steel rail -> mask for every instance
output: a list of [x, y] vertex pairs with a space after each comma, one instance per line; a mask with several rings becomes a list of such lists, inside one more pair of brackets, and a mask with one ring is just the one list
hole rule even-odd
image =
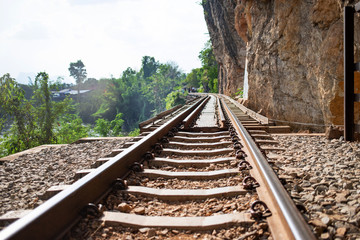
[[147, 151], [174, 127], [178, 124], [199, 106], [206, 98], [202, 98], [191, 106], [178, 114], [172, 119], [127, 149], [82, 178], [35, 209], [27, 215], [10, 225], [0, 232], [0, 239], [59, 239], [74, 223], [80, 219], [80, 213], [88, 203], [97, 203], [99, 199], [107, 193], [112, 186], [116, 178], [124, 176], [135, 161], [139, 161], [143, 156], [143, 154]]
[[190, 114], [183, 120], [183, 124], [185, 129], [189, 128], [189, 127], [197, 117], [198, 115], [204, 107], [210, 98], [210, 96], [206, 96], [205, 100]]
[[219, 97], [215, 97], [217, 98], [217, 102], [218, 114], [220, 115], [218, 115], [220, 126], [221, 124], [221, 128], [224, 128], [225, 126], [225, 124], [226, 120], [223, 112], [221, 106], [220, 99]]
[[139, 122], [139, 127], [141, 128], [162, 118], [165, 116], [170, 115], [174, 112], [179, 109], [183, 106], [185, 105], [181, 104], [179, 105], [174, 107], [168, 110], [162, 112], [158, 114], [154, 117], [140, 123]]
[[288, 193], [284, 188], [277, 176], [262, 154], [260, 150], [247, 131], [231, 110], [224, 101], [221, 101], [234, 127], [243, 140], [247, 146], [249, 150], [251, 155], [253, 156], [254, 162], [259, 170], [260, 175], [266, 185], [265, 187], [269, 190], [266, 192], [272, 196], [267, 200], [271, 201], [273, 198], [275, 201], [275, 205], [278, 204], [279, 213], [283, 219], [282, 223], [288, 225], [283, 227], [291, 231], [292, 239], [305, 239], [307, 240], [316, 239], [314, 235], [291, 199]]

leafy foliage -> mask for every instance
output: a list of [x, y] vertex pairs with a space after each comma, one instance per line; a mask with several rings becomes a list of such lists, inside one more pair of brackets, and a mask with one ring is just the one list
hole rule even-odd
[[216, 93], [218, 92], [218, 79], [217, 81], [218, 73], [218, 67], [212, 48], [211, 41], [209, 40], [204, 47], [200, 52], [198, 56], [202, 63], [202, 67], [194, 69], [187, 75], [186, 80], [187, 86], [190, 87], [200, 88], [199, 92], [200, 91]]
[[85, 79], [87, 75], [87, 73], [85, 67], [85, 66], [81, 60], [76, 61], [78, 62], [71, 63], [68, 69], [70, 73], [70, 76], [74, 77], [76, 81], [77, 84], [81, 84]]
[[50, 97], [49, 85], [48, 81], [49, 77], [47, 73], [43, 72], [39, 72], [35, 79], [34, 91], [34, 95], [32, 99], [33, 104], [32, 104], [35, 108], [35, 113], [38, 118], [37, 122], [38, 122], [40, 132], [39, 137], [39, 142], [40, 144], [53, 142], [54, 138], [54, 135], [52, 130], [55, 119], [58, 115], [57, 111], [52, 112], [52, 103]]
[[17, 121], [23, 122], [24, 120], [21, 115], [22, 110], [25, 110], [23, 103], [24, 99], [24, 90], [22, 90], [14, 79], [10, 77], [10, 74], [6, 74], [0, 78], [0, 131], [2, 130], [6, 121], [10, 119], [7, 118], [8, 115], [18, 116]]
[[77, 98], [79, 103], [80, 101], [80, 86], [86, 78], [87, 74], [85, 67], [85, 66], [81, 60], [78, 60], [78, 61], [74, 63], [70, 63], [70, 65], [68, 69], [70, 73], [70, 76], [74, 77], [76, 81], [78, 93]]
[[166, 109], [170, 109], [176, 106], [181, 104], [185, 104], [186, 100], [185, 101], [186, 93], [181, 93], [178, 91], [174, 91], [170, 93], [169, 93], [166, 98], [165, 100], [166, 104]]
[[109, 121], [105, 119], [98, 119], [96, 120], [96, 124], [94, 130], [96, 133], [103, 137], [114, 136], [121, 136], [122, 128], [124, 121], [122, 118], [122, 113], [120, 113], [115, 116], [117, 117], [111, 121]]
[[146, 79], [150, 77], [155, 74], [159, 66], [159, 62], [155, 61], [155, 57], [145, 56], [142, 59], [142, 74], [145, 80]]
[[66, 99], [59, 102], [54, 102], [51, 100], [49, 86], [50, 86], [48, 74], [44, 72], [40, 72], [36, 77], [34, 85], [32, 85], [33, 95], [29, 101], [24, 96], [24, 91], [9, 74], [5, 74], [0, 80], [1, 106], [1, 123], [7, 121], [12, 124], [9, 130], [5, 132], [1, 140], [2, 153], [6, 155], [14, 153], [43, 144], [52, 143], [61, 143], [62, 140], [57, 138], [56, 131], [54, 131], [55, 121], [60, 121], [61, 117], [67, 112], [71, 110], [71, 99]]
[[103, 79], [97, 80], [93, 78], [89, 78], [82, 84], [82, 88], [90, 90], [90, 91], [85, 94], [84, 93], [81, 97], [81, 103], [76, 106], [77, 111], [84, 123], [89, 124], [95, 124], [96, 116], [94, 115], [100, 108], [103, 103], [103, 99], [102, 95], [106, 93], [105, 92], [109, 83], [110, 83], [109, 79]]
[[57, 141], [55, 142], [65, 144], [72, 143], [81, 138], [89, 136], [88, 135], [89, 130], [90, 132], [90, 127], [84, 125], [82, 120], [78, 115], [74, 114], [70, 114], [68, 113], [61, 117], [57, 123], [55, 127], [55, 132]]
[[[73, 103], [71, 96], [53, 101], [50, 90], [58, 90], [72, 87], [61, 82], [61, 77], [54, 83], [50, 82], [48, 74], [41, 71], [36, 77], [34, 83], [29, 86], [20, 86], [8, 73], [0, 78], [0, 132], [5, 126], [9, 128], [0, 140], [0, 156], [10, 154], [43, 144], [52, 143], [71, 143], [82, 137], [86, 137], [92, 131], [102, 136], [121, 136], [128, 131], [130, 136], [136, 136], [140, 134], [138, 123], [147, 119], [160, 112], [185, 102], [186, 93], [180, 91], [184, 86], [197, 88], [201, 91], [210, 92], [217, 92], [217, 65], [212, 50], [210, 40], [199, 54], [203, 67], [194, 69], [187, 75], [181, 71], [175, 63], [159, 63], [154, 57], [146, 56], [142, 57], [142, 64], [140, 72], [128, 67], [119, 78], [104, 79], [98, 80], [91, 78], [86, 80], [87, 74], [85, 66], [81, 60], [70, 64], [69, 69], [70, 75], [76, 79], [78, 104]], [[82, 95], [82, 100], [80, 105], [80, 87], [91, 90], [89, 94]], [[96, 123], [93, 129], [83, 123]]]
[[102, 104], [94, 116], [98, 118], [103, 118], [109, 120], [114, 119], [117, 114], [123, 113], [122, 118], [124, 120], [123, 129], [126, 132], [131, 131], [137, 127], [138, 123], [149, 118], [154, 114], [158, 113], [165, 110], [165, 98], [174, 88], [181, 86], [185, 76], [179, 69], [177, 65], [173, 63], [161, 64], [151, 57], [145, 56], [143, 58], [141, 70], [138, 72], [130, 68], [126, 69], [118, 79], [111, 79], [103, 95]]
[[128, 136], [132, 137], [136, 137], [136, 136], [140, 135], [140, 129], [138, 128], [134, 129], [133, 131], [129, 132]]
[[235, 91], [235, 93], [230, 96], [233, 98], [239, 97], [242, 98], [243, 96], [243, 88], [238, 88], [236, 93]]

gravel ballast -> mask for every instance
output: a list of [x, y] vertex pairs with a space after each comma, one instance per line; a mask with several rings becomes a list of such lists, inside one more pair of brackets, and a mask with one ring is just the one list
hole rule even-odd
[[307, 211], [305, 214], [306, 219], [319, 239], [360, 239], [360, 158], [360, 142], [345, 142], [342, 138], [338, 139], [328, 140], [324, 137], [320, 136], [286, 136], [280, 135], [273, 137], [280, 142], [279, 146], [288, 149], [284, 152], [280, 153], [281, 157], [275, 163], [279, 169], [277, 171], [280, 177], [287, 180], [286, 188], [297, 203], [304, 206]]
[[[349, 143], [339, 139], [328, 140], [320, 136], [312, 136], [274, 135], [273, 137], [280, 142], [279, 147], [285, 148], [286, 152], [279, 152], [280, 158], [274, 162], [280, 177], [287, 180], [286, 188], [290, 193], [294, 200], [305, 207], [307, 211], [304, 215], [306, 219], [319, 239], [360, 239], [360, 142]], [[1, 214], [11, 210], [24, 209], [31, 209], [42, 203], [40, 197], [50, 186], [64, 184], [71, 184], [74, 180], [74, 175], [76, 171], [90, 167], [99, 158], [104, 157], [115, 148], [121, 148], [124, 142], [119, 140], [114, 141], [110, 140], [68, 145], [55, 149], [44, 149], [40, 153], [24, 155], [12, 161], [5, 162], [0, 168], [0, 208]], [[205, 233], [198, 238], [206, 236], [210, 238], [214, 237], [214, 233]], [[95, 240], [102, 235], [107, 228], [101, 228], [100, 235], [93, 236]], [[153, 181], [149, 178], [149, 182], [141, 182], [145, 186]], [[135, 238], [140, 232], [135, 232], [131, 235]], [[164, 230], [154, 230], [158, 235]], [[178, 181], [179, 188], [185, 183]]]
[[66, 145], [58, 148], [50, 148], [44, 149], [37, 153], [22, 155], [14, 160], [4, 162], [0, 167], [0, 215], [12, 210], [27, 209], [32, 209], [42, 203], [41, 197], [49, 187], [56, 185], [72, 184], [74, 181], [74, 176], [77, 171], [89, 168], [94, 164], [96, 160], [110, 154], [113, 149], [119, 148], [123, 145], [124, 141], [120, 140], [107, 140], [105, 141], [96, 141], [92, 142]]

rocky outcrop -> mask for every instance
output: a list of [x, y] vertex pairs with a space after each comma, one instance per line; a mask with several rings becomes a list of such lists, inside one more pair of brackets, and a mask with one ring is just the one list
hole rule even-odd
[[[214, 53], [220, 66], [219, 81], [221, 92], [229, 95], [236, 92], [238, 88], [244, 86], [244, 78], [245, 64], [248, 77], [245, 81], [248, 85], [247, 94], [248, 98], [247, 105], [254, 110], [258, 111], [270, 118], [278, 120], [326, 125], [332, 124], [339, 125], [343, 124], [343, 8], [350, 1], [330, 0], [303, 1], [299, 0], [286, 1], [282, 0], [204, 0], [203, 4], [205, 16], [214, 49]], [[356, 40], [360, 40], [360, 23], [359, 18], [355, 17]], [[318, 129], [318, 126], [292, 124], [298, 128], [304, 127]], [[356, 43], [356, 54], [359, 55], [360, 45]], [[360, 120], [358, 111], [356, 121]]]
[[219, 93], [230, 94], [234, 92], [239, 88], [243, 87], [243, 80], [246, 54], [246, 42], [243, 41], [235, 29], [235, 14], [236, 2], [230, 0], [220, 1], [213, 0], [215, 1], [203, 1], [204, 12], [206, 21], [212, 41], [214, 54], [219, 65]]

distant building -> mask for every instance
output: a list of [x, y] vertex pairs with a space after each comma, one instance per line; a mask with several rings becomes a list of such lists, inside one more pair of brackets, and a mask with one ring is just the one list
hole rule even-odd
[[[72, 97], [78, 94], [78, 91], [76, 90], [67, 89], [63, 89], [59, 91], [51, 91], [52, 94], [52, 98], [57, 100], [61, 100], [68, 96], [70, 96]], [[80, 90], [80, 94], [86, 93], [92, 90]]]

